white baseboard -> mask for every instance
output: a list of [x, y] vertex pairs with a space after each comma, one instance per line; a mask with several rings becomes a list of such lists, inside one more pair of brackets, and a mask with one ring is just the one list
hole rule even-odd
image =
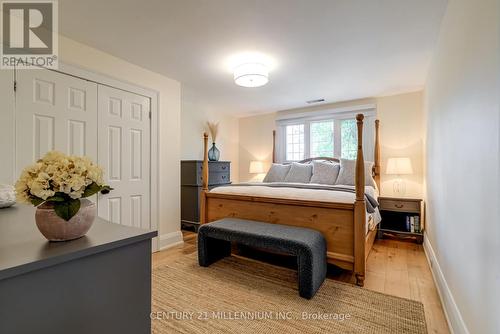
[[163, 234], [159, 236], [159, 251], [165, 250], [175, 246], [182, 245], [184, 241], [183, 240], [183, 236], [181, 231], [176, 231], [169, 233]]
[[424, 240], [424, 250], [431, 269], [432, 275], [439, 294], [444, 311], [450, 330], [452, 334], [470, 334], [462, 317], [458, 307], [455, 301], [444, 276], [436, 257], [434, 251], [427, 235], [425, 233]]

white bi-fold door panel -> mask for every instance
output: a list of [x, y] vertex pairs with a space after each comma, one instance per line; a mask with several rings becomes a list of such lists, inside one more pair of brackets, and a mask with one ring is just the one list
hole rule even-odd
[[47, 70], [18, 70], [16, 77], [17, 84], [16, 99], [16, 171], [18, 176], [24, 167], [36, 161], [48, 151], [57, 150], [72, 155], [87, 156], [97, 161], [97, 84], [92, 82], [56, 72]]
[[100, 194], [98, 200], [98, 216], [113, 222], [136, 227], [151, 228], [150, 221], [150, 99], [139, 95], [106, 86], [98, 85], [98, 122], [99, 126], [98, 143], [98, 149], [99, 163], [106, 169], [105, 181], [115, 190], [105, 195]]
[[33, 163], [50, 150], [56, 150], [73, 155], [86, 155], [105, 169], [105, 181], [115, 189], [107, 195], [99, 194], [97, 200], [99, 216], [115, 223], [151, 229], [150, 216], [150, 103], [149, 98], [57, 72], [46, 70], [19, 70], [17, 74], [16, 109], [16, 159], [16, 178], [25, 166]]

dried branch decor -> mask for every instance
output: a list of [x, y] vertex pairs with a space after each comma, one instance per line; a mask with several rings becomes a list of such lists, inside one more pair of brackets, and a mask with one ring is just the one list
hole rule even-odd
[[219, 125], [218, 121], [217, 123], [211, 122], [207, 122], [207, 126], [211, 136], [213, 144], [214, 143], [216, 142], [216, 140], [218, 132]]

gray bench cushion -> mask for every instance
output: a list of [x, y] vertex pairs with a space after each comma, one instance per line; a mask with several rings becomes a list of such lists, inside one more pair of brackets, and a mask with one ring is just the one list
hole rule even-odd
[[198, 232], [198, 257], [200, 266], [208, 266], [231, 253], [231, 242], [236, 242], [245, 245], [297, 256], [299, 283], [299, 294], [305, 298], [312, 298], [323, 282], [326, 276], [326, 241], [320, 232], [311, 229], [231, 218], [227, 218], [201, 226]]

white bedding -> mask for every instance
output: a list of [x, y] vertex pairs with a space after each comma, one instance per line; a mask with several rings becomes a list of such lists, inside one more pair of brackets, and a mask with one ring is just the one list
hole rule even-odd
[[[266, 184], [247, 186], [243, 185], [224, 186], [215, 188], [210, 191], [213, 193], [264, 197], [290, 199], [343, 203], [354, 203], [356, 194], [348, 192], [317, 189], [311, 189], [287, 187], [268, 187], [264, 185]], [[381, 220], [381, 217], [378, 208], [375, 208], [375, 212], [371, 214], [367, 213], [366, 232], [374, 230]], [[378, 192], [374, 187], [366, 186], [364, 192], [376, 199], [378, 198]], [[315, 187], [328, 187], [328, 185], [324, 185], [314, 184]], [[350, 189], [354, 189], [354, 186], [340, 186]]]

